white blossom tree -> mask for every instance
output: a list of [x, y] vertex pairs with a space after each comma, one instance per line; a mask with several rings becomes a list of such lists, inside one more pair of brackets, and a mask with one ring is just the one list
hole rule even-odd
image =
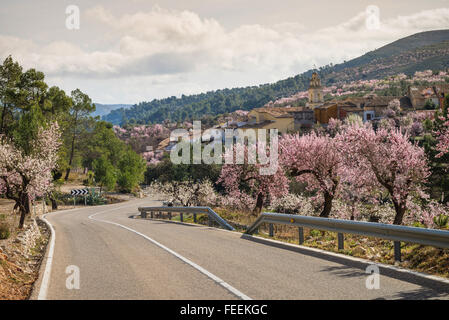
[[0, 137], [0, 194], [4, 194], [7, 198], [16, 201], [15, 208], [19, 208], [20, 216], [19, 228], [23, 227], [24, 221], [26, 216], [30, 211], [30, 201], [34, 199], [38, 196], [42, 196], [52, 188], [52, 170], [56, 168], [58, 157], [58, 151], [60, 144], [60, 133], [58, 123], [53, 123], [47, 128], [40, 128], [36, 138], [32, 141], [33, 149], [29, 154], [15, 145], [13, 141], [3, 136]]

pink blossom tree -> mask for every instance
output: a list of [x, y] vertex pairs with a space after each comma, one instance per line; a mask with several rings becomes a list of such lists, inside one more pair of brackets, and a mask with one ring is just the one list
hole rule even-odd
[[131, 127], [127, 129], [122, 128], [118, 126], [113, 127], [116, 134], [120, 139], [124, 141], [132, 147], [134, 151], [138, 153], [142, 153], [148, 151], [146, 147], [155, 147], [163, 140], [169, 136], [169, 129], [160, 124], [148, 125], [150, 126], [143, 125]]
[[243, 164], [227, 164], [223, 165], [221, 173], [217, 183], [222, 183], [228, 195], [233, 199], [240, 199], [240, 201], [245, 201], [249, 198], [256, 199], [256, 203], [252, 212], [255, 215], [259, 215], [265, 202], [270, 199], [281, 197], [287, 194], [289, 185], [288, 180], [282, 168], [278, 167], [276, 171], [273, 175], [267, 175], [261, 174], [261, 169], [266, 166], [258, 162], [253, 164], [248, 162], [248, 148], [245, 146], [238, 145], [234, 147], [234, 152], [245, 151], [245, 160]]
[[438, 142], [436, 148], [436, 149], [439, 153], [436, 157], [441, 157], [445, 154], [449, 152], [449, 120], [448, 120], [443, 123], [443, 124], [441, 129], [436, 133]]
[[329, 217], [332, 207], [332, 203], [338, 190], [340, 179], [341, 167], [342, 162], [340, 152], [334, 141], [334, 139], [327, 135], [319, 135], [313, 132], [307, 135], [286, 135], [280, 142], [280, 147], [281, 151], [280, 162], [287, 172], [296, 177], [297, 181], [307, 183], [307, 189], [311, 191], [317, 191], [323, 198], [323, 206], [320, 217]]
[[353, 125], [346, 127], [344, 131], [336, 137], [339, 148], [344, 156], [345, 164], [345, 180], [369, 189], [384, 188], [390, 194], [396, 213], [393, 224], [402, 224], [407, 209], [407, 205], [413, 195], [418, 196], [425, 196], [422, 188], [430, 173], [424, 149], [410, 142], [408, 133], [402, 133], [400, 129], [394, 130], [379, 129], [376, 131], [368, 124], [363, 126]]
[[46, 129], [40, 128], [34, 143], [32, 152], [26, 153], [15, 145], [12, 141], [5, 137], [0, 137], [0, 194], [4, 194], [7, 198], [16, 201], [15, 208], [19, 209], [21, 215], [20, 217], [19, 228], [23, 227], [25, 217], [30, 211], [30, 200], [34, 199], [38, 196], [42, 196], [52, 188], [52, 170], [56, 168], [58, 157], [58, 151], [60, 144], [60, 133], [58, 123], [53, 123]]

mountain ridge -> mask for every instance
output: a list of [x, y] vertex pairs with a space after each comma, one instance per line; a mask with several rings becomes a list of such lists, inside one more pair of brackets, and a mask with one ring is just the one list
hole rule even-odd
[[[122, 108], [113, 111], [103, 117], [104, 120], [117, 124], [135, 123], [140, 124], [164, 122], [164, 120], [179, 121], [198, 119], [202, 117], [212, 117], [240, 109], [247, 110], [262, 106], [269, 102], [307, 89], [310, 76], [314, 70], [308, 70], [298, 75], [269, 84], [263, 84], [255, 86], [216, 90], [194, 95], [152, 100], [148, 102], [141, 102], [126, 110]], [[324, 85], [339, 83], [363, 79], [377, 79], [400, 73], [410, 75], [417, 71], [422, 71], [427, 69], [438, 70], [449, 68], [449, 29], [422, 32], [399, 39], [389, 44], [346, 62], [334, 65], [327, 65], [316, 70], [320, 76]]]

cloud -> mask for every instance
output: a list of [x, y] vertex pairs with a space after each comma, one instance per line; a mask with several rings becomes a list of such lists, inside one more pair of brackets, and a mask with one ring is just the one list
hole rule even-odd
[[[95, 51], [80, 47], [67, 41], [56, 41], [43, 45], [27, 39], [0, 35], [0, 57], [11, 54], [26, 67], [35, 67], [43, 71], [50, 77], [61, 79], [65, 77], [87, 79], [125, 79], [133, 76], [134, 83], [138, 77], [145, 77], [145, 83], [152, 83], [159, 78], [174, 76], [177, 80], [183, 75], [189, 75], [190, 84], [184, 84], [183, 88], [209, 88], [209, 83], [226, 86], [234, 79], [249, 81], [248, 85], [267, 82], [304, 71], [316, 65], [318, 66], [350, 59], [405, 36], [418, 32], [437, 29], [449, 28], [449, 8], [424, 11], [411, 15], [382, 20], [378, 30], [367, 30], [366, 25], [367, 12], [361, 12], [352, 18], [332, 27], [324, 28], [309, 32], [305, 32], [304, 26], [296, 22], [287, 22], [271, 26], [257, 24], [243, 25], [228, 31], [216, 19], [202, 18], [196, 13], [188, 10], [180, 11], [166, 10], [156, 6], [151, 11], [115, 16], [103, 6], [96, 6], [86, 11], [84, 25], [97, 24], [108, 29], [113, 38], [113, 45]], [[204, 74], [214, 78], [214, 81], [205, 80]]]

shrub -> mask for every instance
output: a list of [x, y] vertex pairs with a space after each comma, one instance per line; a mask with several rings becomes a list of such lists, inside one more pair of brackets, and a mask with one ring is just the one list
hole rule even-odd
[[448, 224], [449, 216], [441, 214], [433, 218], [434, 223], [437, 227], [441, 229], [446, 227]]
[[310, 233], [310, 236], [314, 237], [318, 237], [322, 235], [321, 231], [313, 229], [311, 229], [309, 235]]
[[9, 238], [10, 234], [10, 229], [8, 224], [6, 223], [1, 223], [0, 226], [0, 240], [6, 239]]
[[117, 182], [119, 190], [125, 193], [129, 193], [136, 189], [143, 180], [144, 178], [144, 173], [146, 168], [146, 164], [144, 160], [137, 154], [133, 150], [128, 150], [124, 155], [119, 164], [118, 169], [119, 169]]

